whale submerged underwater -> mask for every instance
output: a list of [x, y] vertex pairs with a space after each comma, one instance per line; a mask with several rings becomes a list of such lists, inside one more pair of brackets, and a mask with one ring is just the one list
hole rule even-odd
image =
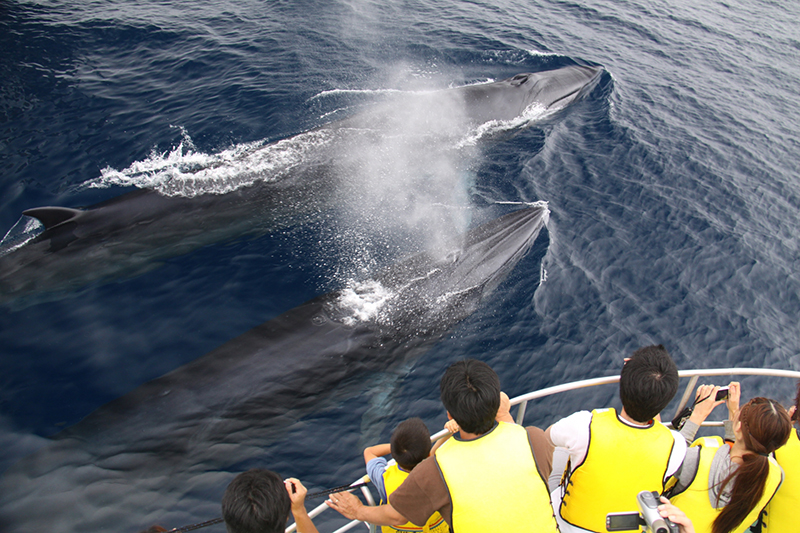
[[[173, 505], [192, 505], [192, 492], [221, 491], [229, 480], [226, 473], [256, 456], [273, 434], [319, 406], [319, 402], [339, 398], [362, 377], [415, 359], [459, 323], [472, 314], [531, 248], [550, 214], [544, 201], [482, 224], [445, 246], [413, 256], [387, 268], [367, 281], [318, 297], [247, 332], [194, 361], [150, 382], [103, 406], [78, 423], [54, 436], [51, 444], [14, 464], [0, 479], [0, 530], [7, 532], [137, 531], [162, 520]], [[364, 314], [358, 300], [370, 300], [372, 313]], [[204, 502], [210, 516], [218, 513], [218, 505]]]
[[[88, 184], [136, 186], [139, 189], [85, 208], [39, 207], [28, 209], [0, 246], [0, 304], [32, 298], [34, 302], [60, 297], [90, 283], [138, 275], [158, 266], [160, 261], [189, 252], [203, 246], [248, 235], [257, 235], [313, 218], [325, 217], [355, 194], [375, 210], [415, 211], [414, 200], [396, 200], [408, 190], [425, 189], [431, 204], [451, 205], [468, 202], [453, 196], [468, 169], [476, 142], [556, 112], [585, 95], [602, 75], [602, 67], [574, 65], [541, 72], [520, 74], [505, 80], [430, 92], [405, 94], [361, 113], [276, 142], [243, 144], [214, 155], [180, 153], [177, 162], [171, 158], [136, 163], [122, 172], [107, 170], [102, 178]], [[454, 235], [465, 221], [454, 221], [452, 213], [443, 208], [432, 223], [453, 228]], [[426, 180], [426, 176], [443, 169], [450, 174], [445, 180]], [[386, 158], [387, 151], [397, 156]]]

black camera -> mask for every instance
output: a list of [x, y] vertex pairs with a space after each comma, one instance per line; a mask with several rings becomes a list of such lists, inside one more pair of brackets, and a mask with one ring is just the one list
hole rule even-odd
[[606, 529], [609, 531], [634, 531], [641, 530], [650, 533], [678, 533], [678, 526], [666, 518], [662, 517], [658, 511], [659, 500], [659, 496], [657, 492], [642, 491], [637, 496], [637, 502], [640, 512], [622, 513], [609, 513], [606, 517]]

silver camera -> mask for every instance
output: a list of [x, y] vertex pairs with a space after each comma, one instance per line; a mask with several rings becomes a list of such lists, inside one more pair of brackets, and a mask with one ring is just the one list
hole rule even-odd
[[645, 531], [649, 533], [678, 533], [678, 526], [660, 515], [658, 511], [659, 499], [658, 492], [642, 491], [637, 496], [637, 502], [639, 509], [639, 513], [609, 513], [606, 517], [606, 527], [608, 531]]

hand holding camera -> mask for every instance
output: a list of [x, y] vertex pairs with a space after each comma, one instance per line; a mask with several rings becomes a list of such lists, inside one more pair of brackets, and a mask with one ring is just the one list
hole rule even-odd
[[660, 500], [657, 492], [641, 491], [637, 496], [637, 504], [639, 508], [639, 513], [609, 513], [606, 517], [606, 530], [611, 531], [622, 531], [641, 530], [650, 533], [695, 533], [691, 522], [680, 509], [674, 506], [663, 496]]

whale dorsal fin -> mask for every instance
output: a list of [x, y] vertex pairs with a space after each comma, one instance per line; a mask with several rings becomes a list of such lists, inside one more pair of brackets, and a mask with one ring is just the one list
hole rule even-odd
[[23, 211], [23, 215], [35, 218], [39, 220], [44, 225], [46, 230], [68, 221], [82, 213], [82, 211], [77, 209], [62, 207], [40, 207]]

